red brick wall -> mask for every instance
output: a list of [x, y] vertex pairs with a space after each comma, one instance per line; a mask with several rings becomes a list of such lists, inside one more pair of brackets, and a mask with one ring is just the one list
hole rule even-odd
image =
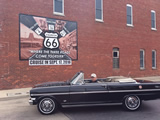
[[[102, 23], [95, 21], [95, 0], [65, 0], [64, 7], [64, 12], [65, 16], [58, 16], [53, 14], [53, 0], [1, 0], [0, 3], [0, 72], [0, 89], [20, 88], [33, 86], [35, 84], [43, 82], [52, 81], [62, 81], [66, 80], [70, 78], [77, 72], [81, 70], [85, 72], [85, 77], [89, 78], [92, 72], [96, 73], [100, 77], [104, 77], [114, 75], [122, 75], [127, 76], [129, 72], [131, 77], [143, 76], [160, 75], [160, 63], [159, 61], [160, 57], [159, 52], [160, 54], [160, 12], [159, 8], [160, 4], [159, 0], [145, 0], [147, 1], [139, 0], [114, 0], [103, 0], [104, 16], [104, 22]], [[78, 25], [78, 61], [74, 61], [71, 66], [29, 66], [28, 61], [19, 61], [19, 13], [46, 17], [72, 21], [77, 21]], [[112, 69], [112, 51], [113, 47], [118, 47], [120, 50], [120, 69]], [[134, 27], [126, 27], [126, 4], [131, 4], [133, 7], [133, 23]], [[145, 70], [140, 70], [140, 66], [139, 53], [140, 49], [144, 49], [146, 54], [145, 59]], [[151, 31], [151, 10], [156, 10], [157, 31]], [[152, 63], [151, 54], [154, 48], [157, 52], [157, 69], [152, 71]]]

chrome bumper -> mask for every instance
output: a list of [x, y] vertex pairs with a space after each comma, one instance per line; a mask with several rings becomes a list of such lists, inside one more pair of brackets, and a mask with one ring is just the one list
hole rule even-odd
[[36, 100], [36, 98], [30, 98], [29, 100], [29, 104], [32, 105], [33, 105], [34, 100]]

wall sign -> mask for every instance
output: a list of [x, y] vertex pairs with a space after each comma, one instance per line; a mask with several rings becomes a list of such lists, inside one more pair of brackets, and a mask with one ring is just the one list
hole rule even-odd
[[20, 60], [29, 60], [29, 65], [70, 65], [72, 64], [72, 60], [78, 60], [78, 50], [77, 29], [77, 22], [61, 20], [50, 18], [40, 17], [29, 15], [21, 14], [19, 15], [20, 31]]

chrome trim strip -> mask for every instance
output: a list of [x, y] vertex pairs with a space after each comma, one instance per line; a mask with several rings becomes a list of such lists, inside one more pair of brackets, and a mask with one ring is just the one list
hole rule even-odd
[[37, 94], [31, 94], [31, 96], [44, 96], [57, 95], [69, 95], [69, 91], [68, 93], [49, 93]]
[[92, 91], [90, 92], [70, 92], [70, 94], [88, 94], [101, 93], [108, 93], [110, 91]]
[[42, 86], [38, 87], [33, 88], [36, 89], [47, 88], [56, 87], [54, 88], [59, 87], [70, 87], [70, 85], [66, 85], [62, 86], [46, 86], [40, 87]]
[[31, 94], [31, 96], [43, 96], [56, 95], [67, 95], [72, 94], [70, 95], [77, 94], [89, 94], [102, 93], [108, 93], [108, 91], [92, 91], [90, 92], [74, 92], [60, 93], [51, 93], [37, 94]]
[[62, 105], [63, 108], [72, 107], [81, 107], [94, 106], [103, 106], [116, 105], [122, 105], [122, 103], [102, 103], [98, 104], [99, 103], [95, 104], [85, 104], [71, 105]]
[[30, 98], [30, 100], [34, 101], [35, 100], [37, 99], [35, 98]]
[[160, 91], [160, 89], [141, 89], [139, 90], [118, 90], [104, 91], [98, 91], [84, 92], [74, 92], [60, 93], [50, 93], [36, 94], [31, 94], [31, 96], [43, 96], [58, 95], [67, 95], [82, 94], [89, 94], [104, 93], [113, 93], [128, 92], [147, 92], [156, 91]]
[[139, 90], [113, 90], [108, 92], [110, 93], [123, 92], [145, 92], [148, 91], [146, 92], [156, 91], [160, 91], [160, 89], [141, 89]]

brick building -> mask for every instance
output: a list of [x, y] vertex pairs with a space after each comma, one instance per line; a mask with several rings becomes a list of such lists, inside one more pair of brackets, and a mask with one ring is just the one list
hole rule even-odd
[[[29, 87], [41, 82], [56, 81], [63, 81], [69, 79], [77, 72], [81, 70], [85, 72], [85, 77], [89, 78], [91, 73], [96, 73], [98, 77], [102, 77], [119, 75], [135, 77], [140, 76], [147, 76], [160, 75], [160, 34], [160, 12], [159, 8], [160, 4], [160, 0], [148, 0], [144, 1], [140, 0], [95, 0], [37, 0], [1, 0], [0, 3], [0, 73], [0, 89], [5, 89]], [[36, 17], [43, 18], [41, 19], [48, 18], [56, 20], [61, 20], [61, 24], [63, 28], [67, 25], [63, 21], [73, 21], [77, 26], [76, 30], [65, 36], [69, 36], [71, 38], [63, 40], [64, 36], [59, 39], [60, 45], [60, 49], [65, 52], [71, 44], [73, 49], [68, 52], [72, 53], [68, 55], [72, 60], [71, 65], [30, 65], [28, 59], [22, 59], [22, 53], [26, 54], [23, 57], [31, 56], [31, 53], [26, 53], [30, 50], [24, 49], [31, 46], [37, 50], [43, 47], [43, 42], [44, 38], [39, 37], [35, 38], [36, 34], [33, 35], [33, 31], [28, 34], [25, 31], [23, 36], [22, 33], [24, 29], [27, 31], [25, 27], [21, 27], [25, 24], [21, 24], [21, 15], [32, 16], [37, 22]], [[47, 25], [42, 20], [41, 22], [33, 25]], [[60, 27], [58, 23], [54, 27], [54, 29], [58, 29]], [[32, 26], [29, 30], [31, 31]]]

